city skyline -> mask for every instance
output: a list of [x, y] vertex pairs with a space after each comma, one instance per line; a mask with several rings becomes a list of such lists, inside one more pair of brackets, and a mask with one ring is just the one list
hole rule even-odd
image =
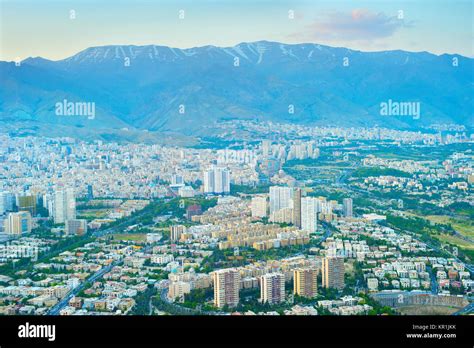
[[473, 0], [241, 0], [16, 0], [0, 0], [0, 348], [31, 343], [139, 345], [145, 340], [170, 345], [276, 344], [298, 345], [323, 341], [346, 346], [447, 344], [451, 347], [472, 341], [468, 319], [474, 315], [474, 5]]

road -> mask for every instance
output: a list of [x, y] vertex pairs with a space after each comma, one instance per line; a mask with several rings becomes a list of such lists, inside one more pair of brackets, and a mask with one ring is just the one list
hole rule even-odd
[[110, 271], [113, 267], [121, 263], [123, 261], [116, 261], [101, 269], [93, 274], [84, 281], [78, 286], [70, 291], [65, 297], [54, 306], [50, 308], [46, 315], [58, 315], [60, 311], [67, 306], [70, 300], [74, 297], [81, 291], [82, 291], [86, 283], [91, 283], [100, 278], [106, 273]]
[[[90, 276], [77, 287], [73, 289], [62, 299], [55, 305], [49, 309], [46, 315], [58, 315], [62, 309], [66, 307], [71, 299], [76, 296], [79, 292], [83, 290], [86, 283], [92, 283], [98, 279], [100, 279], [105, 273], [109, 272], [112, 268], [121, 264], [124, 260], [116, 260], [109, 265], [102, 268]], [[129, 224], [134, 222], [141, 217], [143, 214], [138, 213], [125, 221], [124, 222], [106, 229], [97, 231], [90, 234], [95, 237], [100, 237], [117, 232], [123, 225]], [[145, 253], [149, 250], [150, 246], [147, 246], [144, 250]]]

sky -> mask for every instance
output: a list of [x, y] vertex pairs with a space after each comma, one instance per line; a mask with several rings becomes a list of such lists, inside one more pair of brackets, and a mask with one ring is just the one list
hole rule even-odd
[[316, 43], [367, 51], [378, 51], [399, 49], [418, 52], [425, 51], [437, 54], [448, 53], [474, 57], [474, 0], [365, 0], [333, 0], [329, 1], [309, 0], [167, 0], [163, 1], [127, 0], [104, 0], [100, 1], [82, 0], [0, 0], [0, 60], [11, 61], [40, 56], [52, 60], [64, 59], [88, 47], [107, 45], [145, 45], [152, 44], [183, 48], [211, 45], [229, 47], [239, 43], [263, 40], [291, 43]]

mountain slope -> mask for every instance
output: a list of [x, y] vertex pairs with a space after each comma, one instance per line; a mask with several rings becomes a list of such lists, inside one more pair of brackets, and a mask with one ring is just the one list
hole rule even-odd
[[[242, 118], [313, 124], [355, 126], [375, 124], [399, 128], [414, 128], [435, 123], [455, 123], [474, 127], [474, 60], [466, 57], [447, 55], [437, 56], [426, 52], [414, 53], [401, 51], [363, 52], [312, 44], [289, 45], [273, 42], [262, 41], [223, 48], [208, 46], [186, 49], [179, 49], [162, 46], [112, 46], [92, 47], [64, 60], [51, 61], [40, 58], [28, 58], [18, 67], [12, 63], [0, 62], [0, 121], [9, 122], [23, 121], [95, 128], [130, 128], [196, 134], [203, 127], [221, 119]], [[421, 116], [417, 121], [409, 116], [380, 116], [380, 103], [390, 100], [402, 102], [420, 102]], [[55, 104], [64, 100], [75, 102], [95, 102], [96, 114], [93, 120], [79, 116], [56, 116]], [[458, 67], [451, 64], [455, 56], [458, 60]], [[292, 105], [295, 113], [288, 112]]]

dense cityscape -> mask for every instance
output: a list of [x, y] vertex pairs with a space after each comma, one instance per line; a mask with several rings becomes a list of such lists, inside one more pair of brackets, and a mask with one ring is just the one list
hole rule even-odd
[[188, 147], [106, 141], [83, 141], [71, 138], [0, 135], [0, 314], [67, 315], [355, 315], [468, 314], [473, 312], [474, 232], [474, 136], [461, 127], [442, 125], [416, 132], [374, 128], [316, 127], [252, 121], [227, 121], [214, 126], [215, 136]]

